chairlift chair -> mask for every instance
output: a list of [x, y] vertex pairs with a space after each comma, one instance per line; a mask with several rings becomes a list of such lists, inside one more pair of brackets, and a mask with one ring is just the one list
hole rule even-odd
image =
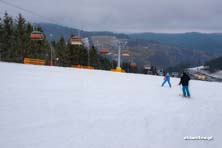
[[72, 45], [76, 45], [80, 46], [83, 45], [83, 42], [81, 38], [79, 37], [72, 37], [70, 40], [70, 44]]
[[103, 49], [99, 51], [101, 55], [102, 54], [108, 54], [109, 52], [109, 50], [107, 49]]
[[122, 56], [127, 57], [129, 57], [130, 56], [128, 51], [123, 51], [122, 54]]
[[42, 32], [38, 31], [33, 31], [30, 36], [31, 40], [43, 40], [44, 38], [44, 34]]
[[137, 64], [133, 62], [133, 63], [130, 64], [131, 69], [132, 68], [136, 68], [137, 66]]

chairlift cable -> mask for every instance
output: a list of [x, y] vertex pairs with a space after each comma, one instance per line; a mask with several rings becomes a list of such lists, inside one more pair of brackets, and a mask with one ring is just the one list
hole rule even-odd
[[[33, 16], [37, 16], [44, 19], [45, 20], [46, 20], [52, 23], [59, 24], [60, 24], [58, 21], [49, 17], [44, 16], [44, 15], [39, 14], [35, 12], [25, 8], [21, 8], [23, 7], [17, 5], [10, 2], [8, 2], [4, 0], [0, 0], [0, 2], [12, 7], [16, 8], [28, 13], [32, 14]], [[106, 27], [111, 27], [110, 25], [106, 25], [102, 24], [104, 25], [98, 24], [86, 24], [86, 26], [99, 26], [103, 27], [101, 26]], [[5, 13], [0, 13], [3, 14]]]
[[45, 19], [46, 20], [50, 21], [50, 22], [54, 23], [57, 21], [50, 18], [44, 16], [32, 11], [21, 7], [12, 3], [10, 3], [4, 0], [0, 0], [0, 2], [4, 3], [5, 4], [13, 7], [21, 10], [28, 13], [32, 14], [32, 15], [40, 17]]

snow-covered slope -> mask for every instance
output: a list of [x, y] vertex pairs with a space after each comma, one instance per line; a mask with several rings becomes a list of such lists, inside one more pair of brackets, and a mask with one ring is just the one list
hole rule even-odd
[[[82, 70], [78, 69], [28, 65], [3, 63], [0, 62], [0, 148], [199, 148], [221, 148], [222, 130], [221, 126], [222, 122], [222, 83], [217, 83], [197, 81], [191, 81], [190, 85], [192, 98], [188, 99], [180, 97], [181, 89], [178, 85], [178, 79], [172, 79], [173, 87], [160, 87], [163, 77], [108, 72], [95, 70]], [[187, 136], [205, 136], [209, 137], [213, 136], [214, 140], [183, 140]]]

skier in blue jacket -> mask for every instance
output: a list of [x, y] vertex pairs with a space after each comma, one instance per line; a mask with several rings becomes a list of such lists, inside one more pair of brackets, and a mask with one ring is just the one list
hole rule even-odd
[[164, 78], [164, 82], [162, 84], [162, 88], [167, 81], [168, 83], [171, 88], [170, 77], [169, 73], [167, 73]]

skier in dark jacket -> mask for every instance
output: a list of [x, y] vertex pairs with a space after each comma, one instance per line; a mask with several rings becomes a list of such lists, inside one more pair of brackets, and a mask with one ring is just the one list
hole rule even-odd
[[184, 98], [185, 97], [190, 97], [189, 87], [188, 89], [189, 83], [190, 78], [184, 71], [183, 74], [180, 80], [179, 86], [180, 85], [182, 84], [182, 89]]

